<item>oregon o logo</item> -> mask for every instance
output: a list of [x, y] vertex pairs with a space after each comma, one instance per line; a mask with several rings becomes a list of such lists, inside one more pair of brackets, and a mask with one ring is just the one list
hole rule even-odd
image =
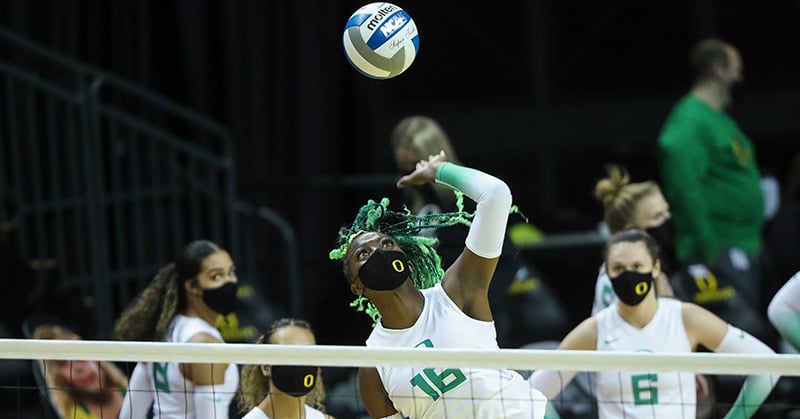
[[313, 374], [308, 374], [304, 376], [303, 381], [303, 385], [307, 388], [313, 387], [314, 385], [315, 378]]
[[638, 295], [642, 295], [646, 294], [649, 289], [648, 283], [646, 282], [640, 282], [636, 284], [635, 289], [635, 293]]
[[404, 272], [405, 268], [405, 267], [402, 261], [398, 259], [395, 259], [392, 263], [392, 267], [393, 267], [395, 271], [399, 273]]

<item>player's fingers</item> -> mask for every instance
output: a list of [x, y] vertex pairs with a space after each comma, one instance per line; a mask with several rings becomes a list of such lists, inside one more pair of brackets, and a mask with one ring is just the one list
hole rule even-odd
[[409, 175], [404, 175], [406, 176], [403, 176], [397, 181], [396, 186], [397, 188], [401, 188], [405, 186], [408, 182]]

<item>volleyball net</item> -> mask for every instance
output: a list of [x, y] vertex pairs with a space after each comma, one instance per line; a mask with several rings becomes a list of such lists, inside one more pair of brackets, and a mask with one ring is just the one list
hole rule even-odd
[[[639, 388], [652, 404], [655, 393], [653, 379], [660, 374], [681, 372], [720, 378], [711, 378], [712, 393], [718, 395], [705, 408], [724, 412], [731, 401], [719, 396], [725, 386], [740, 387], [745, 376], [770, 374], [782, 378], [756, 417], [800, 417], [800, 407], [800, 355], [777, 354], [768, 356], [760, 355], [698, 353], [686, 354], [664, 354], [624, 352], [567, 351], [524, 349], [503, 349], [492, 351], [459, 349], [421, 348], [414, 349], [396, 348], [370, 349], [356, 346], [157, 343], [145, 342], [1, 339], [0, 344], [0, 359], [33, 361], [32, 366], [52, 365], [43, 361], [78, 361], [107, 362], [125, 366], [122, 370], [129, 374], [131, 366], [137, 362], [162, 363], [201, 363], [249, 365], [309, 365], [322, 367], [328, 412], [338, 417], [367, 418], [354, 376], [358, 367], [389, 366], [414, 369], [431, 374], [419, 374], [418, 386], [421, 390], [430, 389], [435, 399], [456, 385], [453, 371], [490, 370], [515, 370], [525, 377], [533, 370], [548, 370], [592, 372], [633, 372], [648, 379], [639, 383]], [[564, 418], [596, 417], [597, 404], [620, 402], [598, 399], [591, 374], [580, 374], [550, 403]], [[68, 390], [64, 388], [40, 388], [55, 385], [38, 379], [35, 388], [23, 386], [2, 388], [4, 392], [18, 392], [23, 399], [23, 393], [36, 390], [43, 394]], [[697, 406], [698, 417], [717, 417], [713, 412], [706, 416], [700, 413], [706, 400], [685, 400]], [[232, 409], [231, 417], [241, 417], [245, 413]], [[157, 386], [152, 392], [165, 391]]]

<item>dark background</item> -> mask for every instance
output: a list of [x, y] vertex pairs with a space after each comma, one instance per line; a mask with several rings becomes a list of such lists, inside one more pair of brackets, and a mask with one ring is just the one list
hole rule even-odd
[[[356, 73], [344, 59], [341, 44], [342, 29], [348, 17], [362, 2], [335, 0], [166, 1], [50, 0], [4, 0], [0, 2], [0, 23], [49, 47], [153, 89], [226, 125], [233, 133], [237, 152], [239, 197], [254, 204], [270, 206], [293, 223], [300, 240], [306, 317], [315, 325], [320, 343], [361, 344], [369, 328], [367, 318], [346, 308], [351, 297], [336, 264], [326, 260], [338, 227], [351, 219], [365, 199], [387, 195], [399, 202], [390, 180], [354, 185], [347, 176], [393, 174], [395, 169], [387, 137], [401, 117], [420, 113], [436, 117], [448, 132], [463, 162], [503, 178], [511, 186], [516, 201], [534, 224], [549, 234], [594, 228], [602, 214], [590, 193], [606, 162], [626, 164], [636, 180], [658, 177], [655, 140], [672, 103], [687, 91], [686, 56], [693, 42], [712, 35], [734, 43], [743, 54], [745, 80], [731, 112], [754, 143], [762, 170], [782, 178], [800, 135], [798, 64], [800, 1], [689, 0], [679, 1], [588, 1], [520, 0], [488, 2], [446, 0], [397, 2], [414, 17], [420, 32], [420, 52], [410, 70], [394, 79], [375, 82]], [[567, 277], [549, 278], [567, 287], [579, 282], [574, 322], [588, 314], [594, 278]], [[277, 306], [283, 304], [279, 297], [268, 296]]]

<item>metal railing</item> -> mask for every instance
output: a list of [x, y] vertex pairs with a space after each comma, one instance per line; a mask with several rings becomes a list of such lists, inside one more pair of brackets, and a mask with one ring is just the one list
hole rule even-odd
[[[75, 289], [96, 316], [95, 335], [109, 337], [114, 317], [183, 243], [198, 238], [209, 238], [226, 246], [234, 254], [252, 262], [257, 249], [245, 247], [240, 232], [243, 223], [271, 223], [277, 228], [292, 253], [296, 245], [292, 226], [268, 209], [254, 209], [237, 201], [233, 142], [226, 127], [182, 107], [155, 92], [41, 46], [4, 28], [0, 28], [0, 144], [0, 224], [13, 233], [23, 259], [52, 262], [61, 286]], [[300, 316], [299, 282], [292, 282], [290, 313]], [[287, 258], [287, 271], [297, 275], [296, 251]]]

